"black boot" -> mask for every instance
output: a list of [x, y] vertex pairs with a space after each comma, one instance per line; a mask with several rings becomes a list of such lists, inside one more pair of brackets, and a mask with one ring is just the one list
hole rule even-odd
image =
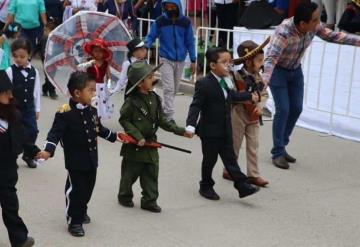
[[155, 213], [160, 213], [161, 211], [161, 207], [159, 207], [159, 206], [155, 204], [156, 205], [148, 206], [141, 205], [141, 207], [144, 211], [145, 210]]
[[239, 184], [238, 184], [234, 187], [238, 190], [239, 194], [239, 197], [242, 198], [243, 198], [256, 193], [260, 190], [259, 187], [251, 185], [249, 182], [244, 182]]
[[119, 204], [125, 207], [129, 208], [133, 208], [134, 206], [134, 205], [133, 201], [124, 201], [118, 200]]
[[34, 245], [35, 243], [34, 239], [33, 238], [28, 236], [26, 240], [23, 244], [20, 245], [20, 247], [30, 247]]
[[204, 189], [200, 188], [199, 193], [201, 196], [207, 199], [212, 200], [219, 200], [220, 198], [219, 196], [212, 187], [210, 188]]
[[89, 214], [85, 214], [83, 221], [83, 224], [87, 224], [91, 223], [91, 218], [87, 215]]
[[34, 159], [29, 158], [25, 156], [22, 157], [22, 158], [26, 163], [29, 168], [36, 168], [37, 166], [37, 164]]
[[84, 230], [81, 224], [70, 224], [68, 227], [68, 231], [72, 236], [79, 237], [83, 237], [85, 234]]

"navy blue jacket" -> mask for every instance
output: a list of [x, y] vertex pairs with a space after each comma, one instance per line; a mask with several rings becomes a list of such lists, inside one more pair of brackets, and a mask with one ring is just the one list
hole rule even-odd
[[170, 18], [164, 13], [159, 17], [155, 21], [152, 25], [150, 31], [145, 40], [146, 47], [150, 49], [157, 37], [160, 41], [160, 56], [172, 61], [184, 61], [188, 52], [190, 57], [191, 62], [195, 62], [196, 58], [194, 36], [191, 22], [189, 18], [183, 15], [180, 0], [164, 0], [162, 3], [163, 7], [167, 3], [173, 3], [177, 5], [179, 10], [179, 14], [178, 18], [174, 21]]

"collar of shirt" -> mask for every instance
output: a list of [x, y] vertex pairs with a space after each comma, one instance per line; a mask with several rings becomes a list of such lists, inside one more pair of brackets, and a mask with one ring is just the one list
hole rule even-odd
[[230, 76], [224, 77], [220, 77], [211, 71], [211, 72], [215, 78], [216, 78], [219, 83], [220, 83], [220, 80], [223, 79], [224, 79], [229, 89], [233, 89], [234, 87], [232, 80]]
[[211, 72], [217, 80], [219, 83], [222, 78], [217, 75], [212, 71]]
[[76, 106], [77, 109], [81, 110], [85, 109], [89, 107], [88, 105], [84, 105], [80, 103], [77, 103]]
[[29, 61], [28, 64], [26, 66], [22, 67], [15, 63], [14, 62], [15, 66], [17, 66], [19, 68], [25, 69], [28, 68], [30, 69], [31, 68], [31, 64]]

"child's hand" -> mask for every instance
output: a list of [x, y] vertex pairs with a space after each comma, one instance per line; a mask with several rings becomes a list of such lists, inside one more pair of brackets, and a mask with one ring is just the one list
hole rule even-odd
[[146, 143], [145, 139], [140, 139], [142, 140], [138, 141], [137, 145], [141, 147], [145, 145], [145, 141]]
[[121, 139], [119, 133], [121, 132], [117, 132], [117, 141], [122, 143], [126, 143], [124, 144], [129, 143], [129, 142], [130, 141]]
[[36, 112], [36, 120], [38, 120], [40, 115], [40, 112]]
[[257, 93], [252, 93], [252, 102], [258, 102], [259, 101], [259, 97]]
[[51, 156], [49, 152], [45, 151], [40, 151], [36, 156], [35, 158], [38, 159], [48, 160], [50, 157]]
[[256, 106], [253, 111], [253, 114], [261, 115], [262, 111], [261, 107], [257, 106]]
[[194, 134], [194, 133], [187, 131], [185, 131], [183, 135], [185, 137], [189, 138], [193, 138]]

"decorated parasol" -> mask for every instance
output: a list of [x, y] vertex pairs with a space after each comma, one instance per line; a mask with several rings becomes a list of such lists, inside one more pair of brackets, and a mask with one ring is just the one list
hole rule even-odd
[[80, 11], [75, 15], [66, 20], [65, 22], [52, 31], [49, 35], [46, 47], [44, 69], [51, 83], [64, 94], [67, 95], [67, 84], [70, 74], [77, 70], [77, 65], [87, 61], [88, 57], [83, 50], [83, 43], [99, 38], [104, 39], [108, 47], [112, 52], [112, 58], [109, 63], [112, 80], [117, 80], [121, 70], [121, 65], [125, 58], [127, 50], [126, 45], [131, 39], [131, 35], [122, 22], [117, 17], [105, 13], [89, 11]]

